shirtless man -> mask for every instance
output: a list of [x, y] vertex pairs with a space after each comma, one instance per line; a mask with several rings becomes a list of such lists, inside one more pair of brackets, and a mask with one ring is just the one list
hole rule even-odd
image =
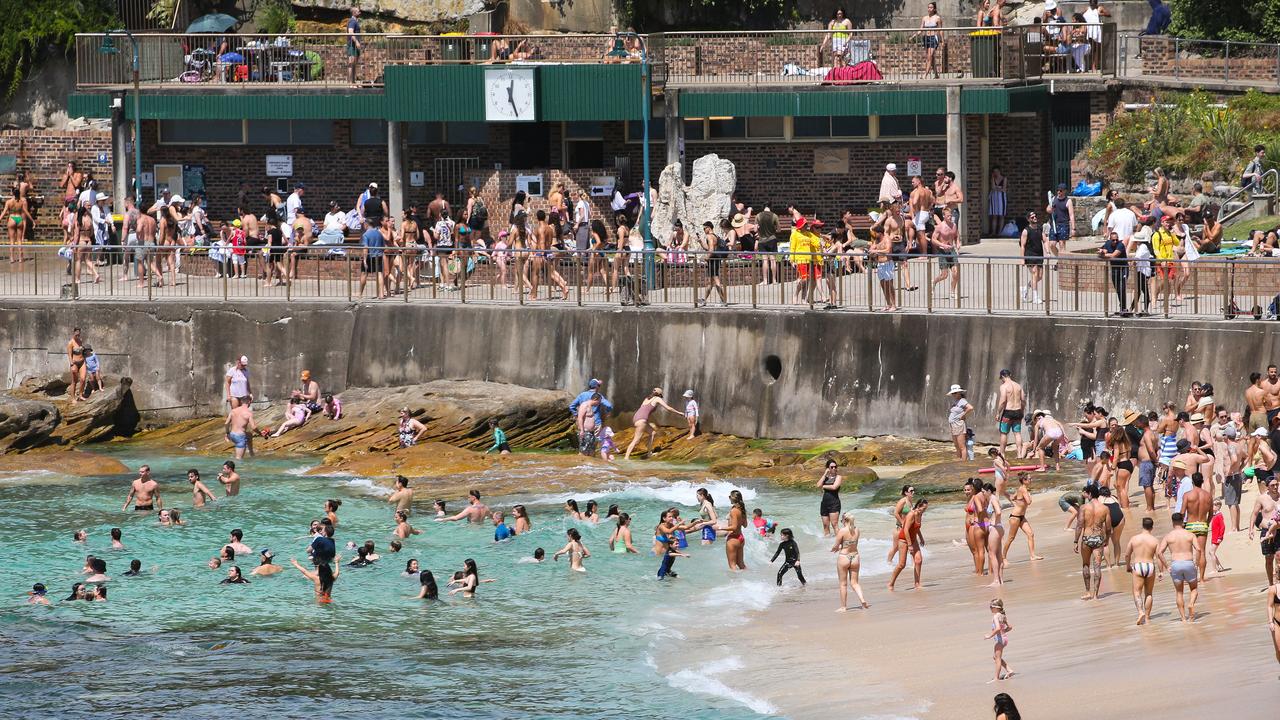
[[884, 296], [886, 305], [885, 312], [897, 312], [896, 295], [894, 288], [895, 263], [891, 254], [894, 242], [901, 238], [902, 223], [899, 214], [900, 203], [896, 201], [890, 202], [881, 201], [881, 216], [872, 227], [873, 244], [869, 249], [873, 260], [877, 263], [876, 276]]
[[1201, 578], [1206, 577], [1206, 546], [1209, 530], [1209, 517], [1212, 506], [1212, 498], [1209, 492], [1203, 488], [1204, 479], [1202, 474], [1198, 473], [1192, 476], [1192, 488], [1183, 499], [1184, 528], [1194, 536], [1198, 556], [1197, 567]]
[[912, 190], [909, 197], [909, 204], [912, 221], [912, 233], [915, 237], [916, 246], [923, 246], [922, 252], [927, 252], [926, 225], [930, 221], [935, 199], [934, 193], [922, 180], [919, 176], [911, 176]]
[[241, 478], [235, 469], [235, 463], [231, 461], [226, 461], [223, 466], [221, 471], [218, 476], [218, 480], [224, 487], [225, 495], [229, 497], [237, 495], [239, 491]]
[[[1250, 433], [1259, 428], [1269, 428], [1268, 403], [1268, 393], [1263, 384], [1261, 373], [1254, 372], [1250, 374], [1250, 386], [1244, 391], [1244, 398], [1248, 410], [1247, 429]], [[1250, 458], [1255, 455], [1257, 442], [1254, 438], [1250, 437], [1248, 444]]]
[[232, 408], [224, 422], [226, 438], [235, 447], [235, 456], [237, 460], [243, 458], [247, 449], [250, 456], [254, 456], [253, 445], [253, 436], [257, 431], [250, 405], [246, 403]]
[[1266, 367], [1267, 373], [1262, 385], [1266, 395], [1264, 404], [1268, 425], [1280, 413], [1280, 372], [1275, 364], [1271, 364]]
[[535, 249], [541, 251], [534, 254], [531, 280], [530, 297], [536, 299], [538, 282], [545, 272], [549, 282], [559, 288], [561, 292], [561, 299], [569, 300], [569, 290], [566, 282], [557, 270], [553, 262], [555, 234], [554, 230], [547, 220], [547, 213], [543, 210], [538, 210], [535, 215], [535, 226], [533, 232], [533, 244]]
[[1081, 600], [1094, 600], [1098, 598], [1101, 581], [1101, 563], [1104, 549], [1110, 538], [1112, 528], [1109, 509], [1099, 500], [1100, 493], [1097, 485], [1086, 485], [1085, 492], [1086, 501], [1079, 510], [1079, 520], [1075, 533], [1075, 552], [1081, 555], [1082, 563], [1082, 574], [1086, 590]]
[[300, 375], [300, 393], [303, 401], [311, 412], [315, 413], [322, 410], [320, 387], [317, 382], [313, 380], [309, 370], [303, 370]]
[[1228, 509], [1230, 532], [1241, 532], [1241, 521], [1240, 501], [1243, 496], [1244, 468], [1246, 460], [1253, 455], [1246, 455], [1250, 436], [1240, 430], [1244, 423], [1240, 413], [1231, 413], [1233, 428], [1224, 430], [1224, 440], [1227, 447], [1227, 458], [1223, 489], [1224, 503]]
[[1259, 494], [1249, 514], [1249, 524], [1248, 537], [1251, 542], [1254, 538], [1254, 519], [1262, 516], [1258, 528], [1261, 538], [1261, 551], [1266, 572], [1268, 586], [1276, 582], [1276, 567], [1275, 559], [1277, 547], [1280, 547], [1280, 536], [1277, 529], [1280, 520], [1277, 516], [1280, 511], [1280, 479], [1272, 477], [1268, 482], [1265, 491]]
[[227, 545], [233, 549], [237, 556], [247, 556], [252, 555], [252, 548], [243, 543], [243, 531], [237, 527], [229, 533], [229, 540]]
[[260, 554], [260, 565], [252, 570], [249, 574], [259, 576], [269, 576], [280, 572], [285, 568], [272, 562], [274, 555], [269, 549], [263, 549]]
[[163, 509], [163, 502], [158, 489], [158, 484], [151, 476], [151, 471], [149, 465], [144, 465], [139, 468], [139, 477], [133, 480], [122, 510], [127, 510], [131, 502], [134, 502], [134, 511], [149, 512], [155, 509]]
[[1141, 415], [1132, 426], [1142, 431], [1138, 446], [1139, 472], [1139, 484], [1143, 491], [1147, 512], [1153, 512], [1155, 508], [1154, 503], [1154, 487], [1156, 472], [1156, 463], [1159, 457], [1159, 440], [1157, 435], [1150, 426], [1149, 419]]
[[162, 282], [157, 244], [157, 225], [155, 217], [146, 213], [140, 213], [137, 218], [137, 234], [144, 260], [142, 266], [143, 270], [138, 277], [138, 288], [145, 287], [148, 282]]
[[198, 470], [194, 469], [190, 469], [187, 474], [187, 478], [192, 487], [193, 497], [193, 507], [204, 507], [206, 496], [209, 501], [216, 501], [216, 498], [201, 480]]
[[388, 502], [396, 504], [395, 511], [404, 513], [406, 518], [411, 514], [411, 504], [413, 496], [413, 489], [409, 487], [409, 479], [402, 475], [397, 475], [395, 482], [395, 490], [388, 499]]
[[[1177, 607], [1182, 622], [1194, 622], [1195, 616], [1194, 608], [1198, 595], [1198, 582], [1197, 565], [1203, 562], [1197, 558], [1200, 553], [1196, 537], [1183, 526], [1183, 513], [1174, 513], [1172, 517], [1173, 529], [1162, 538], [1157, 548], [1156, 558], [1163, 569], [1168, 569], [1175, 585]], [[1184, 586], [1189, 586], [1190, 592], [1189, 603], [1184, 598]], [[1165, 563], [1165, 550], [1171, 553], [1173, 563]]]
[[996, 418], [1001, 438], [999, 447], [1002, 454], [1007, 446], [1009, 433], [1013, 434], [1017, 458], [1025, 458], [1026, 449], [1022, 436], [1022, 424], [1025, 406], [1025, 399], [1023, 387], [1013, 379], [1009, 370], [1004, 369], [999, 372], [1000, 384], [996, 412]]
[[1153, 592], [1156, 581], [1162, 576], [1157, 567], [1155, 556], [1159, 543], [1152, 533], [1153, 519], [1145, 516], [1142, 521], [1142, 530], [1131, 538], [1126, 548], [1124, 560], [1128, 572], [1132, 573], [1134, 602], [1139, 614], [1136, 625], [1142, 625], [1149, 621], [1153, 603]]
[[453, 516], [445, 518], [437, 518], [437, 522], [452, 522], [460, 520], [465, 520], [470, 523], [480, 524], [485, 522], [489, 514], [489, 510], [481, 501], [481, 496], [479, 490], [471, 490], [469, 493], [468, 504], [467, 508]]

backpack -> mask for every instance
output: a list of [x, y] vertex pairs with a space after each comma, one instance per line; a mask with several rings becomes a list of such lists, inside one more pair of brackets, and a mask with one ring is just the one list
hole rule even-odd
[[487, 225], [488, 215], [487, 209], [480, 197], [476, 197], [470, 215], [468, 225], [474, 230], [479, 230]]

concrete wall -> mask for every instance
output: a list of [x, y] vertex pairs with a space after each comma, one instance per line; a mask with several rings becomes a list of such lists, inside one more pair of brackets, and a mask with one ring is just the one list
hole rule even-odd
[[[993, 317], [682, 310], [622, 311], [593, 308], [316, 304], [183, 307], [179, 304], [24, 304], [0, 302], [0, 348], [9, 348], [7, 374], [11, 385], [30, 372], [59, 371], [66, 366], [60, 353], [73, 325], [81, 325], [109, 375], [132, 375], [140, 409], [149, 417], [184, 417], [221, 411], [221, 379], [228, 362], [242, 353], [250, 356], [256, 393], [277, 401], [292, 387], [300, 370], [310, 368], [325, 390], [413, 383], [436, 379], [479, 379], [542, 388], [578, 389], [591, 376], [601, 377], [616, 406], [629, 414], [652, 386], [662, 386], [674, 402], [687, 386], [698, 390], [707, 429], [747, 436], [794, 437], [890, 433], [940, 438], [945, 434], [946, 389], [953, 381], [965, 386], [979, 409], [978, 438], [993, 440], [992, 411], [998, 371], [1007, 366], [1027, 387], [1031, 404], [1068, 418], [1083, 399], [1091, 399], [1114, 411], [1152, 408], [1165, 398], [1181, 401], [1191, 380], [1213, 382], [1219, 402], [1235, 410], [1248, 374], [1275, 359], [1276, 326], [1245, 321], [1210, 323]], [[777, 380], [767, 371], [770, 356], [776, 358]]]

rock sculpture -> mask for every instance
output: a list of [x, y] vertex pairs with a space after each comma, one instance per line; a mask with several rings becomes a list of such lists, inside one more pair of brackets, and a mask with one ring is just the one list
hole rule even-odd
[[687, 238], [700, 237], [702, 223], [709, 221], [718, 227], [721, 220], [731, 217], [731, 199], [736, 186], [736, 168], [732, 162], [710, 153], [694, 161], [691, 185], [684, 185], [681, 163], [674, 163], [667, 166], [660, 174], [657, 197], [652, 213], [652, 233], [664, 245], [671, 236], [674, 221], [680, 220], [685, 229]]

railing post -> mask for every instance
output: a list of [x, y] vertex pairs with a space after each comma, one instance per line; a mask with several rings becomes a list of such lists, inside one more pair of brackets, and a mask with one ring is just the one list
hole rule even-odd
[[467, 272], [468, 263], [465, 254], [459, 258], [460, 262], [459, 272], [461, 276], [460, 287], [460, 300], [461, 304], [466, 304], [466, 292], [468, 275]]
[[[1044, 298], [1043, 298], [1046, 316], [1050, 316], [1052, 303], [1054, 283], [1051, 281], [1051, 277], [1056, 277], [1048, 271], [1048, 266], [1044, 274]], [[1055, 260], [1054, 271], [1061, 276], [1061, 269], [1055, 255]]]
[[1174, 48], [1173, 56], [1174, 60], [1174, 78], [1180, 78], [1180, 57], [1179, 46], [1180, 38], [1175, 37], [1173, 42]]
[[692, 302], [695, 309], [698, 305], [699, 284], [698, 281], [698, 265], [696, 256], [690, 256], [692, 264], [692, 291], [693, 298]]
[[[986, 281], [986, 308], [988, 314], [992, 314], [993, 310], [992, 301], [993, 281], [991, 258], [987, 258], [985, 273]], [[1018, 297], [1016, 288], [1014, 293], [1015, 299]]]
[[[149, 303], [154, 300], [154, 289], [155, 283], [154, 278], [148, 276], [148, 281], [147, 285], [148, 291], [147, 295]], [[161, 279], [163, 279], [163, 264], [158, 265], [161, 269], [159, 274]]]
[[926, 255], [926, 265], [925, 269], [926, 275], [926, 309], [928, 313], [932, 313], [933, 309], [933, 285], [932, 281], [933, 273], [933, 258]]
[[[750, 279], [750, 288], [751, 304], [753, 309], [758, 308], [757, 299], [757, 284], [754, 277], [758, 274], [762, 277], [762, 271], [761, 273], [753, 273]], [[758, 269], [763, 260], [757, 256], [753, 259]]]
[[223, 283], [222, 282], [223, 290], [223, 301], [226, 302], [228, 301], [229, 288], [228, 287], [228, 274], [224, 272], [222, 275]]
[[1227, 296], [1224, 299], [1223, 311], [1224, 315], [1227, 319], [1231, 319], [1231, 307], [1234, 301], [1234, 281], [1235, 261], [1228, 261], [1228, 268]]
[[[1165, 276], [1163, 279], [1163, 284], [1165, 285], [1163, 298], [1164, 310], [1164, 316], [1167, 320], [1170, 316], [1170, 296], [1171, 292], [1169, 273], [1165, 271]], [[1157, 270], [1159, 273], [1159, 269], [1157, 266]]]
[[[515, 283], [519, 304], [524, 305], [523, 266], [523, 255], [517, 251], [515, 255], [516, 278]], [[435, 296], [435, 287], [433, 283], [433, 299]]]
[[575, 262], [576, 294], [577, 304], [580, 308], [583, 304], [582, 291], [582, 283], [583, 263], [580, 262], [581, 258], [579, 258], [579, 262]]
[[37, 296], [39, 295], [39, 275], [38, 264], [40, 253], [34, 248], [32, 248], [33, 286], [33, 294]]
[[[1080, 311], [1080, 279], [1079, 275], [1080, 265], [1077, 261], [1072, 263], [1073, 277], [1073, 311], [1078, 315]], [[1106, 281], [1108, 279], [1104, 273], [1103, 291], [1105, 295], [1108, 288]]]
[[668, 263], [664, 263], [661, 267], [661, 275], [663, 283], [663, 304], [669, 304], [669, 292], [670, 280], [668, 270]]
[[[874, 278], [875, 272], [869, 261], [866, 265], [867, 269], [865, 273], [867, 281], [867, 307], [869, 312], [874, 310], [874, 300], [875, 282]], [[870, 254], [867, 259], [870, 259]]]
[[1105, 260], [1106, 264], [1103, 279], [1103, 305], [1104, 317], [1110, 317], [1110, 304], [1109, 300], [1111, 292], [1116, 290], [1112, 280], [1115, 271], [1111, 264], [1112, 260]]
[[1229, 81], [1230, 77], [1230, 68], [1229, 64], [1230, 60], [1230, 41], [1225, 41], [1224, 64], [1223, 69], [1224, 73], [1223, 77], [1224, 81]]
[[353, 297], [352, 275], [351, 260], [350, 255], [344, 255], [344, 258], [346, 266], [346, 274], [347, 298], [348, 302], [352, 301]]
[[1193, 309], [1193, 314], [1199, 315], [1199, 278], [1200, 272], [1193, 267], [1192, 273], [1193, 281], [1193, 299], [1192, 303]]

